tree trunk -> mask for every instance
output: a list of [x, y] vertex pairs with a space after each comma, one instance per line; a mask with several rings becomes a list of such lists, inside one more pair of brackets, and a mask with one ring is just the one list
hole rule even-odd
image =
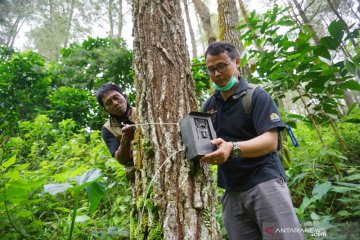
[[[219, 40], [223, 41], [227, 41], [233, 43], [236, 47], [240, 54], [244, 51], [243, 45], [240, 39], [240, 32], [235, 30], [235, 28], [239, 22], [239, 18], [238, 14], [235, 0], [218, 0], [218, 16], [219, 36]], [[250, 75], [250, 71], [247, 65], [239, 69], [242, 76]]]
[[66, 38], [64, 40], [64, 44], [63, 42], [64, 46], [62, 47], [67, 47], [69, 41], [71, 28], [72, 24], [73, 17], [74, 13], [75, 5], [76, 0], [72, 0], [71, 3], [71, 5], [68, 18], [67, 23], [66, 30], [65, 35], [66, 33]]
[[[136, 171], [136, 177], [133, 194], [135, 204], [131, 216], [131, 239], [220, 239], [219, 229], [215, 219], [215, 212], [216, 202], [210, 166], [203, 163], [193, 163], [185, 159], [178, 126], [179, 121], [191, 111], [197, 110], [194, 87], [195, 83], [192, 78], [188, 53], [185, 41], [184, 24], [181, 15], [180, 2], [175, 0], [162, 1], [142, 0], [133, 0], [134, 30], [134, 66], [137, 96], [137, 117], [139, 124], [137, 129], [134, 156], [134, 160]], [[164, 123], [162, 124], [147, 124], [145, 123]], [[168, 123], [177, 123], [172, 125]]]
[[123, 21], [123, 13], [122, 15], [123, 7], [123, 0], [118, 0], [118, 6], [117, 10], [118, 14], [118, 31], [117, 36], [119, 39], [122, 35]]
[[113, 12], [113, 0], [109, 0], [108, 3], [108, 11], [109, 25], [110, 29], [109, 30], [109, 36], [111, 39], [114, 35], [114, 29]]
[[186, 17], [187, 23], [189, 30], [190, 37], [192, 46], [192, 57], [195, 58], [197, 57], [197, 52], [195, 36], [192, 26], [192, 25], [189, 13], [188, 4], [188, 0], [183, 0], [184, 5], [184, 9]]
[[208, 44], [209, 45], [214, 42], [216, 41], [216, 36], [211, 26], [211, 17], [209, 9], [201, 0], [193, 0], [193, 3], [195, 7], [195, 9], [199, 16], [204, 30], [207, 38]]

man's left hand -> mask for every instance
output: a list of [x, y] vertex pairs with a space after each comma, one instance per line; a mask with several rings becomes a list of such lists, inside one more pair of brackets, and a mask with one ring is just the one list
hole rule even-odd
[[205, 162], [209, 164], [219, 165], [222, 164], [227, 161], [231, 153], [233, 148], [233, 144], [231, 142], [227, 142], [221, 138], [218, 138], [211, 141], [211, 144], [213, 144], [217, 146], [217, 150], [216, 150], [213, 152], [208, 154], [201, 158], [201, 161]]

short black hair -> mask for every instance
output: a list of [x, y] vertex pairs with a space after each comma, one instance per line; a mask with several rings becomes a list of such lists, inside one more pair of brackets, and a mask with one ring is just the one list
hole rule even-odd
[[208, 54], [209, 55], [215, 56], [222, 53], [227, 52], [228, 56], [233, 60], [240, 56], [239, 53], [236, 48], [232, 43], [223, 41], [218, 41], [220, 42], [215, 42], [208, 46], [208, 47], [205, 53], [205, 60]]
[[124, 96], [121, 88], [117, 85], [111, 83], [107, 83], [103, 85], [102, 85], [98, 91], [96, 93], [96, 98], [98, 103], [104, 108], [104, 102], [103, 104], [102, 99], [105, 93], [107, 93], [109, 91], [116, 91], [120, 93], [120, 94]]

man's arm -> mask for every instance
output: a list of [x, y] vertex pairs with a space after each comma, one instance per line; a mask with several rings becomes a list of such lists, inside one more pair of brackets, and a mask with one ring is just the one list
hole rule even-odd
[[[277, 128], [274, 128], [252, 139], [245, 141], [237, 142], [237, 143], [241, 150], [241, 157], [248, 158], [253, 158], [263, 156], [269, 153], [277, 151], [278, 139], [278, 132]], [[233, 146], [232, 142], [227, 142], [220, 138], [218, 138], [211, 141], [212, 144], [217, 145], [217, 150], [211, 153], [204, 156], [201, 160], [210, 164], [220, 164], [224, 163], [228, 159], [232, 152]]]
[[126, 164], [131, 160], [132, 156], [132, 143], [131, 143], [134, 138], [135, 126], [133, 125], [125, 125], [122, 129], [123, 134], [121, 140], [120, 145], [118, 149], [114, 154], [114, 158], [121, 164], [125, 165]]

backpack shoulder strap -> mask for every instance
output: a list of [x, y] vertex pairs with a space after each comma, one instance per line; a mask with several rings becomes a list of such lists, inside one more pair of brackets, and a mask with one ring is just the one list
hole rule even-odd
[[242, 102], [244, 109], [246, 113], [246, 114], [250, 114], [252, 109], [252, 96], [255, 89], [256, 89], [257, 85], [250, 83], [248, 83], [248, 90], [247, 88], [246, 92], [242, 98]]

